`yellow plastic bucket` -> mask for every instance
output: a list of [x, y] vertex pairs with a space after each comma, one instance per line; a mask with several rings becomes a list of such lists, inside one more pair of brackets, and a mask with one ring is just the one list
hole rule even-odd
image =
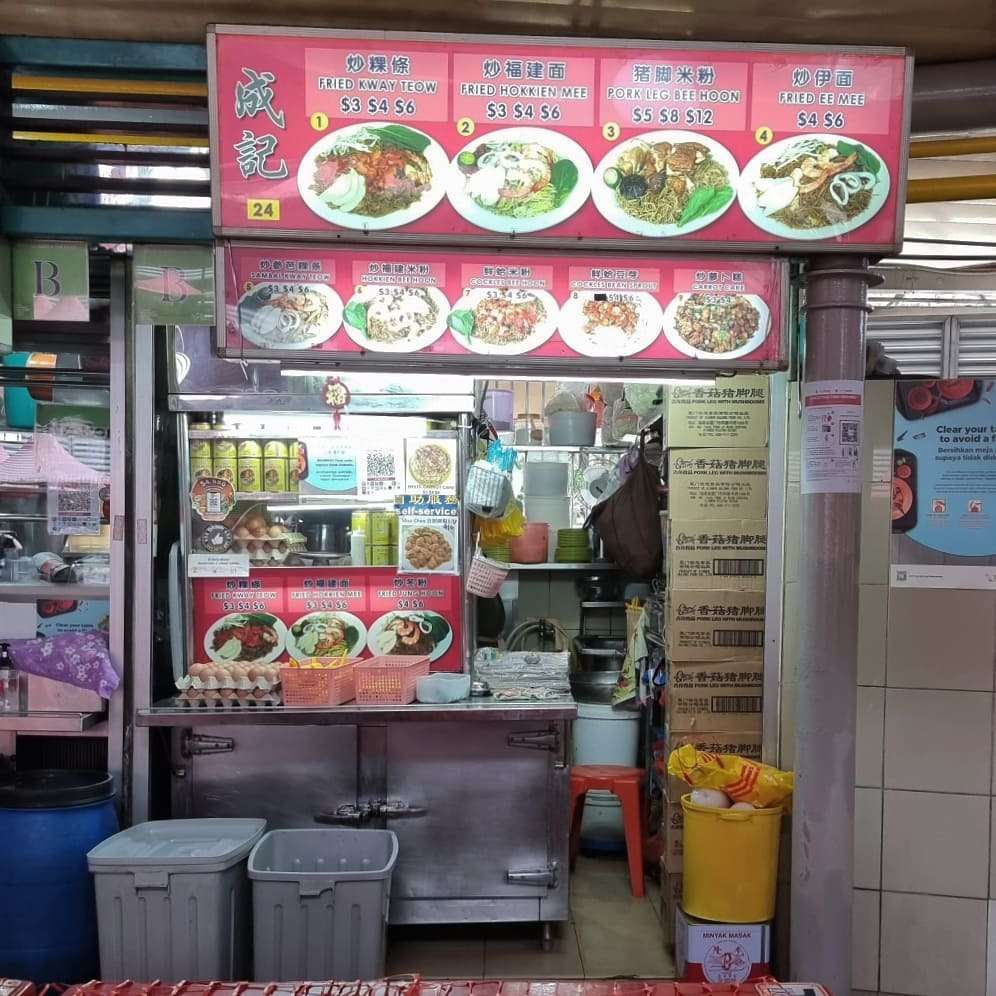
[[739, 810], [705, 807], [692, 803], [688, 794], [681, 799], [684, 817], [683, 895], [682, 907], [687, 914], [703, 920], [727, 923], [753, 923], [771, 920], [775, 909], [780, 829], [782, 808]]

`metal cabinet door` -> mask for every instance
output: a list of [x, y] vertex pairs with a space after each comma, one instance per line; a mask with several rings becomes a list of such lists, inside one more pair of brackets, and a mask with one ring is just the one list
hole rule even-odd
[[316, 826], [314, 819], [318, 813], [357, 802], [357, 726], [243, 726], [227, 725], [216, 727], [207, 726], [174, 730], [173, 810], [176, 817], [265, 817], [268, 829]]
[[554, 783], [559, 752], [511, 745], [510, 738], [526, 733], [545, 732], [546, 723], [480, 721], [476, 722], [394, 723], [387, 727], [387, 800], [406, 803], [425, 814], [386, 819], [386, 826], [399, 836], [399, 858], [393, 877], [392, 896], [398, 900], [503, 898], [534, 899], [546, 897], [550, 886], [542, 882], [509, 881], [509, 872], [546, 872], [558, 850], [551, 851], [551, 807], [561, 796]]

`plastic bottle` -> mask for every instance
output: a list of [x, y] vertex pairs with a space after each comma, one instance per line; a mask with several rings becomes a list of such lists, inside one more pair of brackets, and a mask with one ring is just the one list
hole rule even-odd
[[364, 533], [359, 531], [353, 531], [350, 535], [350, 557], [352, 566], [364, 566], [366, 563], [366, 538]]
[[0, 713], [17, 713], [21, 711], [21, 689], [20, 676], [10, 655], [8, 643], [0, 643]]

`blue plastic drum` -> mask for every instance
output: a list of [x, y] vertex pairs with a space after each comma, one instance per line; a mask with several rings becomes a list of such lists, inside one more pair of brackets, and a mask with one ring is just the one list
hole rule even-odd
[[0, 975], [41, 983], [50, 982], [76, 983], [99, 978], [98, 938], [94, 891], [86, 857], [89, 850], [118, 830], [112, 778], [105, 772], [46, 770], [20, 773], [0, 783]]

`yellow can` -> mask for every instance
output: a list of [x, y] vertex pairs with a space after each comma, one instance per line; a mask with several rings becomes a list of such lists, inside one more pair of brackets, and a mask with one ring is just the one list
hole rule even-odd
[[195, 480], [200, 477], [209, 477], [213, 475], [213, 462], [209, 453], [206, 458], [202, 457], [191, 457], [190, 464], [191, 479]]
[[283, 440], [267, 440], [263, 446], [263, 458], [281, 458], [286, 460], [289, 454], [289, 450], [288, 443]]
[[366, 533], [369, 542], [375, 546], [390, 544], [390, 523], [391, 513], [379, 511], [370, 512], [369, 527]]
[[399, 537], [399, 518], [396, 512], [391, 512], [387, 513], [390, 517], [389, 528], [390, 526], [390, 543], [397, 548]]
[[232, 439], [216, 439], [213, 445], [213, 456], [217, 459], [231, 459], [233, 460], [237, 458], [237, 442]]
[[371, 535], [371, 512], [362, 510], [357, 510], [352, 512], [351, 521], [351, 528], [352, 532], [361, 532], [367, 537], [367, 541], [371, 546], [374, 541]]
[[298, 464], [296, 456], [289, 456], [286, 462], [287, 466], [287, 489], [289, 493], [299, 492], [299, 473]]
[[211, 440], [191, 439], [189, 446], [189, 451], [191, 462], [198, 460], [206, 460], [210, 461], [213, 457], [213, 450]]
[[262, 459], [263, 455], [262, 445], [256, 440], [248, 439], [250, 440], [242, 440], [238, 442], [237, 455], [239, 459]]
[[263, 462], [261, 458], [244, 458], [240, 457], [237, 462], [238, 477], [237, 492], [263, 492]]
[[268, 492], [286, 492], [288, 484], [287, 479], [287, 458], [275, 457], [263, 457], [263, 478], [264, 490]]
[[233, 458], [220, 458], [216, 457], [212, 463], [214, 477], [221, 478], [229, 482], [235, 487], [237, 476], [237, 460]]

